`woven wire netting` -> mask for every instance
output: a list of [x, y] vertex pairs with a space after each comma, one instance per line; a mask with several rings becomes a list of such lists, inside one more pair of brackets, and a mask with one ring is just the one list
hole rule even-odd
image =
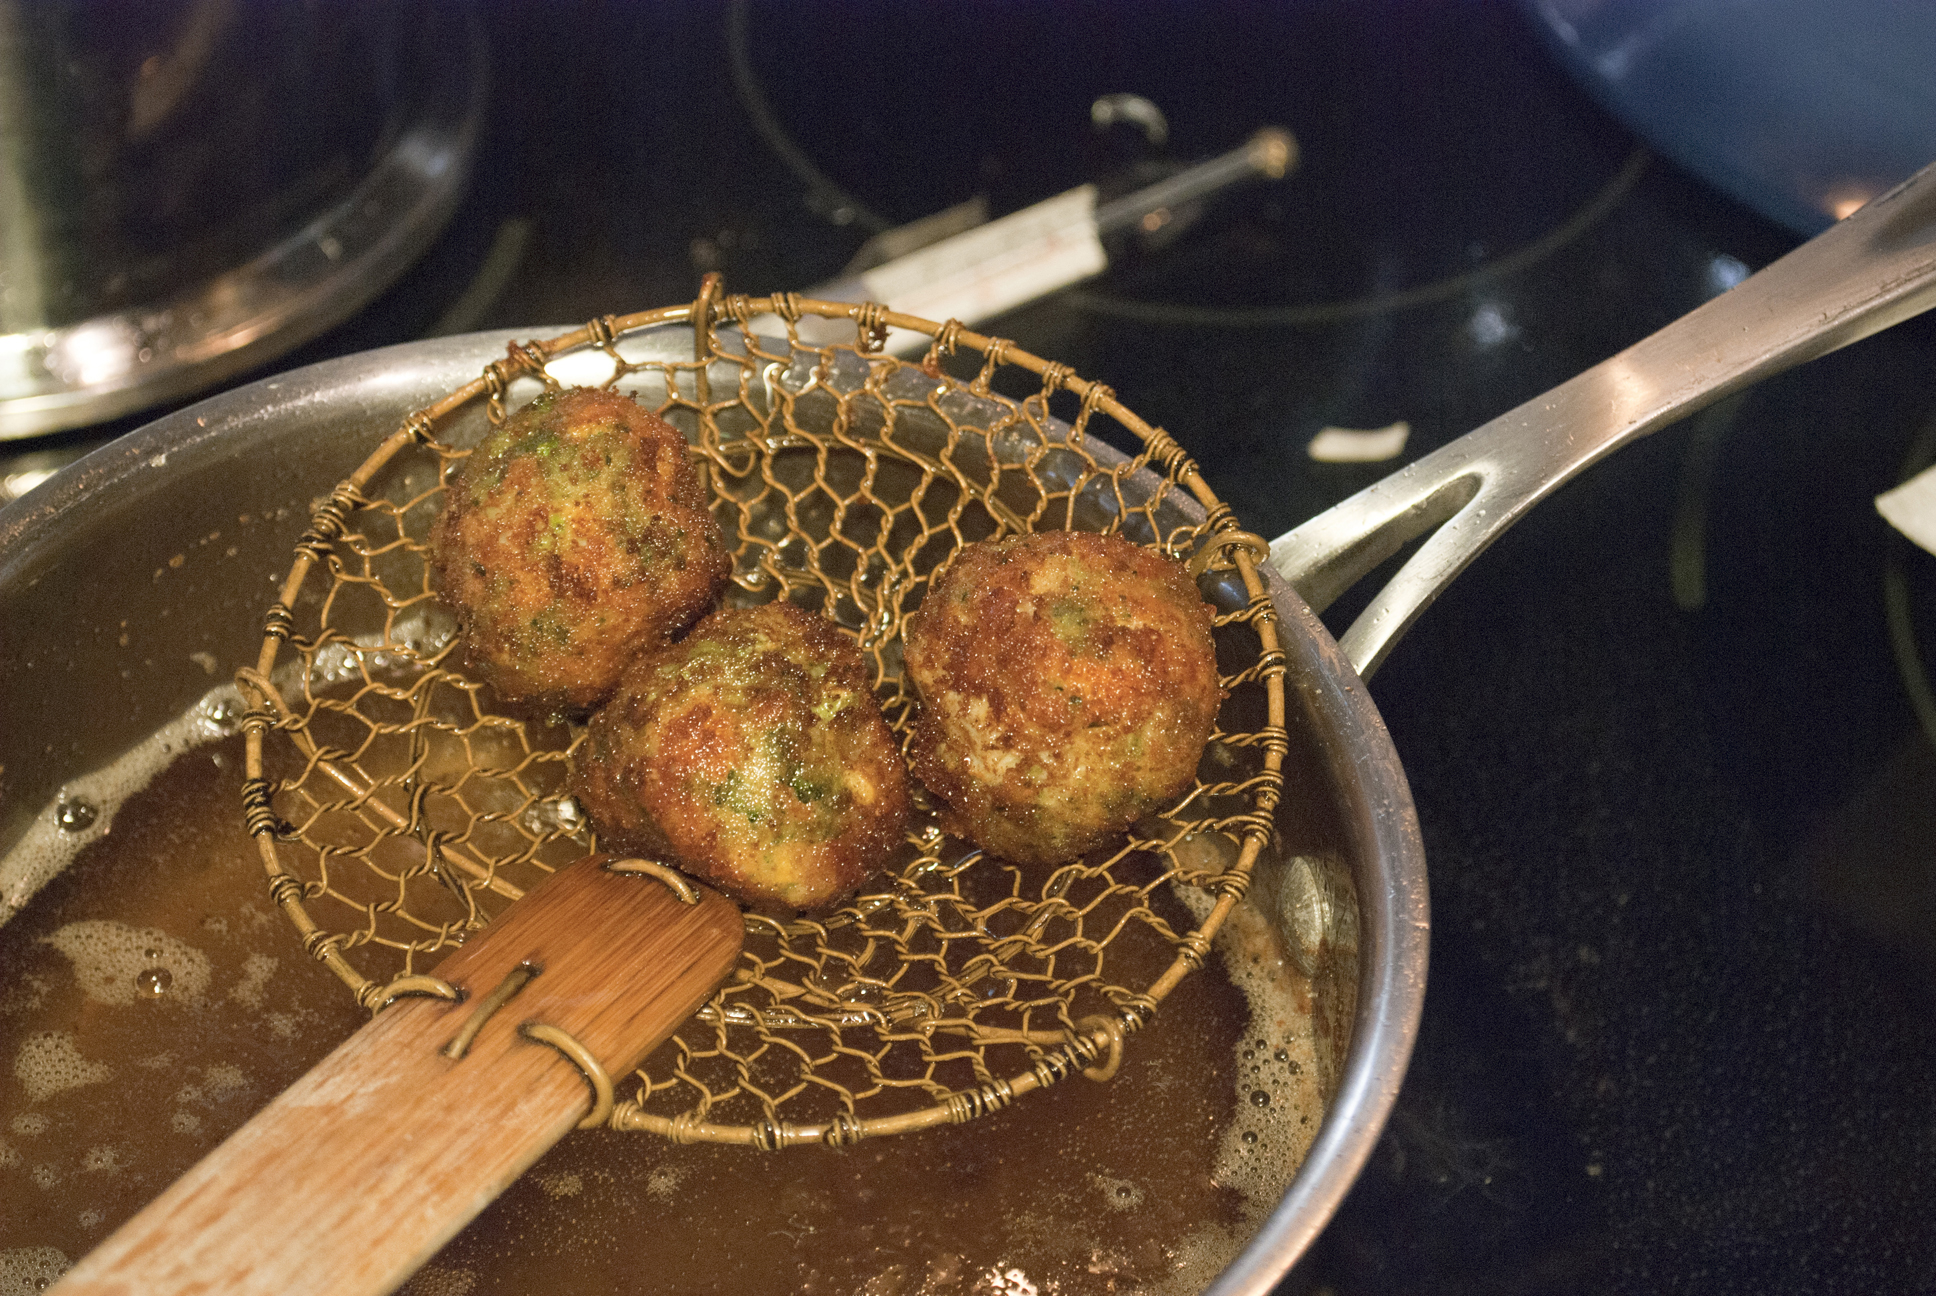
[[[835, 620], [870, 660], [882, 713], [904, 739], [916, 701], [901, 679], [900, 631], [935, 571], [962, 544], [1028, 529], [1111, 530], [1189, 561], [1214, 609], [1225, 702], [1191, 790], [1112, 846], [1054, 868], [1014, 867], [941, 832], [919, 788], [911, 831], [887, 873], [834, 913], [796, 922], [751, 915], [736, 975], [643, 1066], [611, 1123], [675, 1137], [773, 1146], [833, 1141], [969, 1118], [1078, 1071], [1104, 1079], [1170, 988], [1202, 962], [1271, 834], [1284, 754], [1284, 662], [1257, 552], [1173, 441], [1120, 406], [1106, 389], [994, 339], [884, 311], [794, 298], [718, 298], [710, 289], [696, 304], [597, 322], [562, 338], [513, 347], [475, 382], [412, 417], [320, 504], [266, 624], [261, 660], [239, 677], [252, 696], [245, 809], [278, 902], [306, 943], [372, 1009], [419, 985], [440, 958], [548, 873], [598, 847], [566, 787], [582, 728], [510, 709], [462, 671], [454, 617], [436, 599], [425, 541], [451, 475], [490, 425], [548, 386], [605, 384], [631, 393], [686, 433], [735, 561], [728, 603], [786, 598]], [[880, 350], [889, 324], [933, 337], [924, 358], [902, 361]], [[812, 344], [832, 320], [851, 321], [851, 342]]]

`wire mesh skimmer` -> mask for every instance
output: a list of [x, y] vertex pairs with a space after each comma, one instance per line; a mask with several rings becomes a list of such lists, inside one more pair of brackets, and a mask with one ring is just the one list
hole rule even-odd
[[[699, 1013], [642, 1065], [609, 1124], [670, 1137], [768, 1147], [831, 1143], [967, 1120], [1077, 1072], [1105, 1080], [1169, 991], [1201, 963], [1271, 840], [1285, 752], [1284, 658], [1256, 538], [1242, 532], [1178, 443], [1122, 406], [1107, 388], [996, 339], [865, 305], [721, 295], [711, 280], [696, 302], [599, 321], [558, 338], [513, 346], [475, 381], [409, 418], [318, 505], [265, 625], [260, 661], [239, 675], [248, 695], [246, 812], [277, 902], [305, 943], [372, 1010], [425, 982], [424, 970], [545, 875], [598, 846], [565, 786], [582, 729], [508, 708], [460, 669], [452, 617], [433, 590], [425, 538], [453, 473], [482, 435], [531, 394], [569, 382], [627, 390], [687, 436], [735, 561], [728, 603], [788, 599], [831, 618], [861, 645], [888, 723], [904, 738], [915, 701], [901, 679], [900, 632], [938, 566], [963, 543], [1029, 530], [1070, 527], [1114, 532], [1188, 561], [1213, 608], [1225, 701], [1192, 789], [1112, 846], [1050, 869], [1021, 869], [941, 833], [921, 796], [904, 846], [887, 874], [833, 914], [788, 922], [749, 913], [739, 969]], [[926, 355], [902, 361], [882, 349], [890, 326], [927, 335]], [[851, 321], [852, 342], [810, 344], [801, 322]]]

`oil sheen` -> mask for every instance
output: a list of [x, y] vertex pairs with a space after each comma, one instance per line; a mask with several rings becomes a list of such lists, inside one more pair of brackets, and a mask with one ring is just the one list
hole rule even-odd
[[[979, 1122], [832, 1151], [809, 1147], [775, 1155], [602, 1131], [571, 1134], [405, 1285], [411, 1296], [476, 1296], [553, 1290], [778, 1293], [1052, 1293], [1197, 1291], [1230, 1261], [1283, 1193], [1317, 1131], [1331, 1060], [1313, 1023], [1312, 988], [1261, 921], [1242, 907], [1217, 961], [1182, 983], [1106, 1085], [1074, 1079]], [[269, 901], [254, 847], [240, 829], [241, 739], [224, 731], [225, 698], [217, 695], [111, 770], [70, 786], [0, 868], [15, 913], [0, 930], [0, 1292], [39, 1290], [365, 1020], [334, 976], [309, 960]]]

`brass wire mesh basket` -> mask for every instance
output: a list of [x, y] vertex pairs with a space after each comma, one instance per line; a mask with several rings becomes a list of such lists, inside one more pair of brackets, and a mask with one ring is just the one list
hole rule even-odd
[[[888, 723], [905, 740], [915, 700], [901, 678], [900, 631], [934, 573], [961, 544], [1035, 528], [1110, 530], [1188, 561], [1212, 606], [1225, 701], [1191, 790], [1114, 845], [1053, 868], [1019, 868], [942, 833], [921, 790], [906, 843], [887, 874], [832, 914], [790, 922], [749, 914], [739, 969], [708, 1005], [644, 1062], [609, 1124], [674, 1138], [776, 1147], [830, 1143], [969, 1119], [1079, 1071], [1099, 1081], [1115, 1073], [1125, 1041], [1207, 954], [1272, 838], [1286, 750], [1284, 664], [1257, 538], [1243, 533], [1176, 442], [1119, 404], [1108, 389], [996, 339], [883, 309], [799, 298], [722, 296], [711, 280], [696, 303], [601, 320], [553, 340], [515, 345], [475, 381], [409, 418], [317, 506], [265, 626], [259, 663], [237, 676], [249, 697], [244, 812], [277, 902], [304, 942], [372, 1010], [433, 983], [423, 971], [549, 872], [598, 847], [590, 827], [564, 791], [582, 728], [510, 709], [460, 670], [453, 616], [435, 599], [425, 541], [450, 476], [482, 435], [525, 396], [567, 381], [627, 390], [686, 434], [735, 562], [728, 603], [786, 598], [831, 618], [861, 645]], [[852, 320], [853, 343], [803, 342], [801, 320]], [[932, 339], [919, 362], [881, 350], [890, 325]], [[1126, 458], [1101, 436], [1111, 425], [1139, 450]]]

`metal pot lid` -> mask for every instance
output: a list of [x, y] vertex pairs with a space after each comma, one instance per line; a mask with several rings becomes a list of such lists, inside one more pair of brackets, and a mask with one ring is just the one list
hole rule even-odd
[[[247, 98], [219, 88], [263, 60], [274, 82], [278, 49], [300, 62], [302, 31], [265, 50], [254, 24], [294, 17], [203, 5], [157, 33], [45, 32], [58, 18], [0, 5], [0, 123], [11, 143], [0, 159], [0, 441], [93, 424], [197, 392], [284, 353], [347, 318], [383, 290], [430, 245], [462, 198], [484, 111], [488, 53], [475, 12], [435, 2], [372, 12], [362, 42], [341, 41], [326, 73], [357, 78], [370, 145], [361, 169], [334, 177], [356, 150], [336, 141], [327, 161], [303, 150], [320, 131], [292, 118], [310, 109], [272, 89], [242, 117], [208, 104]], [[148, 84], [178, 80], [173, 120], [158, 124]], [[46, 68], [78, 39], [98, 58]], [[284, 147], [291, 153], [244, 174], [241, 162]], [[162, 50], [121, 75], [146, 38]], [[74, 153], [89, 154], [53, 165], [70, 145]], [[366, 56], [378, 67], [341, 67]], [[208, 192], [232, 178], [233, 191]]]

